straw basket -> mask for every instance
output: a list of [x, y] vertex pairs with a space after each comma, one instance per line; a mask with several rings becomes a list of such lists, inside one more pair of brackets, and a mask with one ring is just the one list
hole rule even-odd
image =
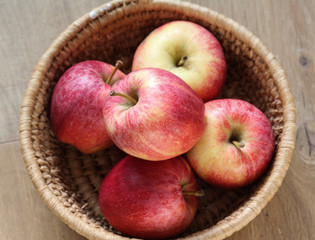
[[192, 239], [222, 239], [241, 229], [253, 219], [272, 198], [281, 184], [289, 165], [295, 142], [295, 107], [292, 95], [283, 71], [274, 57], [259, 39], [242, 26], [230, 19], [209, 9], [185, 2], [161, 0], [120, 0], [107, 3], [81, 17], [68, 27], [52, 44], [38, 62], [27, 88], [21, 109], [20, 122], [20, 141], [25, 163], [31, 178], [42, 199], [59, 218], [77, 232], [89, 239], [122, 239], [127, 238], [108, 224], [101, 214], [98, 204], [98, 190], [104, 177], [116, 162], [120, 160], [124, 154], [115, 147], [90, 155], [81, 153], [72, 147], [59, 141], [52, 130], [49, 117], [50, 101], [53, 89], [60, 76], [72, 65], [84, 60], [95, 59], [115, 64], [116, 59], [123, 59], [124, 65], [122, 70], [126, 73], [130, 72], [133, 55], [137, 47], [148, 34], [157, 27], [172, 20], [188, 20], [199, 24], [211, 31], [221, 43], [226, 57], [228, 70], [227, 80], [220, 98], [239, 98], [250, 102], [263, 111], [271, 121], [276, 139], [276, 150], [270, 167], [264, 176], [249, 186], [234, 190], [223, 190], [212, 187], [199, 180], [199, 187], [205, 190], [205, 196], [200, 199], [197, 214], [191, 226], [177, 238]]

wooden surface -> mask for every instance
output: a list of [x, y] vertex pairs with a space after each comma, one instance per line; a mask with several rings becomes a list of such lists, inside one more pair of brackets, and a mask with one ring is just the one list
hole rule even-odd
[[[258, 217], [240, 231], [231, 236], [229, 240], [244, 239], [315, 239], [315, 85], [315, 0], [277, 0], [254, 1], [242, 0], [199, 0], [190, 0], [210, 8], [236, 20], [257, 35], [277, 58], [285, 71], [294, 95], [297, 108], [297, 140], [292, 162], [285, 179], [277, 194], [261, 213]], [[79, 239], [84, 239], [65, 225], [53, 214], [41, 200], [32, 184], [26, 171], [19, 147], [18, 123], [19, 119], [19, 110], [26, 87], [36, 63], [53, 40], [71, 23], [80, 16], [105, 2], [100, 0], [45, 0], [41, 1], [31, 0], [0, 0], [0, 114], [0, 239], [30, 239], [34, 240]]]

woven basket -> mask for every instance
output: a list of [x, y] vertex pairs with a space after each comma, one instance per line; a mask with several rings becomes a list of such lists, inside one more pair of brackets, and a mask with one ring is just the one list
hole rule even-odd
[[142, 0], [118, 0], [103, 5], [80, 18], [68, 27], [52, 44], [38, 62], [27, 88], [21, 109], [20, 122], [20, 143], [28, 172], [42, 199], [59, 218], [77, 232], [90, 239], [121, 239], [128, 238], [111, 227], [101, 214], [98, 204], [98, 190], [104, 177], [116, 162], [125, 155], [115, 147], [94, 154], [86, 155], [59, 141], [52, 130], [49, 118], [50, 99], [55, 85], [59, 78], [70, 66], [83, 60], [96, 59], [114, 64], [117, 59], [123, 60], [124, 66], [122, 70], [126, 73], [130, 72], [134, 52], [143, 39], [156, 27], [173, 20], [188, 20], [199, 24], [211, 31], [221, 43], [227, 60], [227, 80], [220, 98], [239, 98], [250, 102], [262, 110], [271, 121], [276, 139], [276, 149], [272, 163], [266, 174], [254, 183], [246, 187], [234, 190], [223, 190], [209, 186], [198, 178], [199, 188], [205, 190], [206, 195], [200, 199], [197, 214], [191, 226], [177, 238], [192, 239], [222, 239], [241, 229], [253, 219], [272, 198], [281, 184], [289, 165], [295, 142], [295, 107], [292, 95], [283, 71], [274, 57], [258, 38], [234, 21], [206, 8], [185, 2], [161, 0], [146, 1]]

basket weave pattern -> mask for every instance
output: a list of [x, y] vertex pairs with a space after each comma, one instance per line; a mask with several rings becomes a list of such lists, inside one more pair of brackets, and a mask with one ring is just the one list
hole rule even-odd
[[143, 39], [158, 26], [173, 20], [188, 20], [201, 25], [211, 31], [221, 43], [227, 60], [227, 80], [219, 98], [237, 98], [245, 100], [260, 108], [271, 121], [276, 139], [276, 149], [272, 164], [264, 176], [250, 186], [239, 189], [226, 191], [211, 187], [198, 178], [199, 188], [205, 189], [205, 197], [201, 198], [195, 219], [189, 228], [179, 238], [222, 239], [239, 230], [255, 217], [274, 195], [279, 187], [289, 166], [295, 139], [295, 108], [292, 96], [282, 69], [272, 55], [253, 34], [235, 22], [211, 10], [188, 3], [158, 0], [154, 1], [130, 1], [113, 1], [93, 10], [97, 17], [87, 14], [70, 25], [53, 43], [39, 61], [30, 80], [21, 109], [20, 128], [20, 138], [24, 159], [29, 173], [36, 188], [47, 205], [67, 224], [81, 234], [90, 239], [118, 239], [126, 237], [111, 227], [102, 216], [98, 204], [98, 190], [105, 175], [125, 154], [115, 147], [89, 155], [81, 153], [71, 146], [61, 143], [56, 137], [51, 127], [49, 116], [50, 99], [54, 86], [65, 70], [76, 63], [84, 60], [95, 59], [113, 64], [120, 58], [124, 63], [122, 71], [129, 74], [134, 52]]

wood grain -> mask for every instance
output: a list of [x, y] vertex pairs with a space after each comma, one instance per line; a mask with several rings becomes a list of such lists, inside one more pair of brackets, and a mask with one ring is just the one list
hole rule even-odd
[[[280, 0], [276, 1], [218, 0], [190, 0], [193, 2], [217, 11], [237, 21], [258, 36], [277, 58], [285, 71], [295, 98], [297, 109], [297, 140], [291, 166], [281, 187], [276, 195], [258, 217], [240, 231], [232, 235], [229, 239], [315, 239], [315, 166], [315, 101], [315, 69], [314, 65], [315, 47], [315, 33], [314, 29], [315, 15], [315, 0]], [[71, 23], [76, 19], [92, 9], [106, 2], [102, 0], [62, 0], [58, 1], [48, 0], [39, 1], [31, 0], [20, 1], [16, 0], [0, 0], [0, 67], [0, 110], [1, 114], [0, 123], [0, 225], [0, 239], [84, 239], [65, 225], [45, 206], [34, 188], [26, 171], [19, 148], [18, 135], [19, 108], [29, 79], [38, 60], [54, 39]]]
[[19, 143], [13, 143], [0, 144], [0, 187], [1, 191], [0, 196], [0, 211], [1, 215], [0, 222], [0, 239], [16, 240], [25, 239], [48, 239], [52, 240], [61, 239], [84, 239], [60, 221], [44, 204], [32, 184], [25, 167], [19, 147]]

